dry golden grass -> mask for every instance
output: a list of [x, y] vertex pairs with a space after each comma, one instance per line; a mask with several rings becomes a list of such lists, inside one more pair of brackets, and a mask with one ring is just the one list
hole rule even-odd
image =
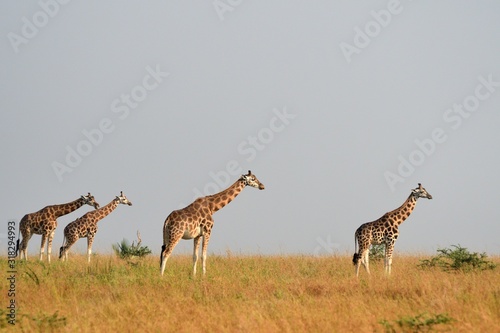
[[[470, 273], [446, 273], [438, 269], [424, 270], [417, 267], [423, 257], [401, 256], [394, 258], [392, 277], [384, 277], [382, 263], [371, 263], [372, 274], [369, 278], [363, 270], [359, 279], [355, 279], [351, 256], [314, 257], [306, 256], [228, 256], [209, 256], [206, 278], [191, 278], [191, 256], [174, 256], [170, 259], [164, 277], [159, 276], [159, 258], [152, 256], [134, 263], [118, 259], [113, 256], [94, 256], [89, 266], [84, 256], [73, 255], [67, 263], [55, 261], [50, 266], [32, 258], [29, 262], [17, 262], [16, 300], [18, 307], [16, 326], [6, 325], [9, 331], [48, 332], [282, 332], [385, 332], [381, 320], [392, 322], [403, 317], [413, 317], [423, 313], [431, 315], [446, 314], [456, 321], [436, 326], [440, 331], [467, 332], [500, 332], [500, 269]], [[1, 294], [7, 295], [5, 279], [2, 275]], [[0, 262], [3, 273], [8, 264], [4, 257]], [[498, 264], [500, 258], [488, 258]], [[4, 299], [4, 316], [8, 300]]]

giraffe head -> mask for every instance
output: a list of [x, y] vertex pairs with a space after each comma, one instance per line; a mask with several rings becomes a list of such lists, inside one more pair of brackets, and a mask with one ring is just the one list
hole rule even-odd
[[94, 207], [96, 209], [98, 209], [100, 205], [95, 201], [94, 196], [91, 195], [89, 191], [88, 195], [84, 196], [82, 194], [81, 198], [84, 202], [84, 204], [87, 204]]
[[120, 193], [120, 196], [116, 196], [115, 200], [118, 201], [119, 204], [125, 204], [131, 206], [132, 206], [132, 202], [131, 202], [127, 199], [125, 195], [124, 196], [122, 190]]
[[261, 190], [264, 190], [265, 188], [264, 184], [263, 184], [258, 180], [254, 174], [253, 175], [249, 169], [248, 174], [240, 176], [242, 177], [239, 179], [245, 182], [245, 186], [251, 186], [257, 188]]
[[418, 187], [412, 190], [412, 195], [416, 197], [417, 199], [419, 198], [423, 198], [432, 199], [432, 195], [429, 194], [423, 186], [419, 183], [418, 182]]

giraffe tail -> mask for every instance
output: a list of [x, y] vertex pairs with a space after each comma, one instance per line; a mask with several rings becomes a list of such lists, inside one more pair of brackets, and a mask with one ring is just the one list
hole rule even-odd
[[353, 256], [353, 258], [352, 260], [354, 265], [357, 265], [358, 261], [361, 259], [359, 254], [358, 251], [358, 244], [356, 234], [355, 237], [355, 252]]
[[16, 257], [17, 257], [19, 253], [20, 241], [20, 227], [18, 233], [18, 238], [16, 244]]
[[160, 256], [160, 267], [161, 267], [163, 260], [163, 254], [166, 248], [166, 247], [165, 243], [163, 246], [162, 244], [162, 248]]

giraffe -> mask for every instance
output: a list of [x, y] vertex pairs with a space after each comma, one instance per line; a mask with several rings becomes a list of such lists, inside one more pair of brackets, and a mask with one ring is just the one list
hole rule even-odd
[[20, 251], [20, 260], [24, 257], [27, 261], [27, 249], [28, 243], [33, 234], [42, 234], [40, 253], [39, 259], [43, 260], [45, 245], [47, 241], [47, 259], [50, 264], [52, 244], [53, 239], [57, 225], [57, 218], [70, 213], [76, 210], [86, 204], [98, 209], [99, 205], [91, 194], [89, 193], [69, 203], [47, 206], [36, 212], [27, 214], [20, 220], [19, 231], [22, 235], [22, 240], [20, 244], [20, 236], [17, 241], [16, 252]]
[[381, 244], [385, 244], [385, 255], [384, 266], [386, 274], [391, 274], [392, 256], [395, 242], [399, 235], [398, 228], [408, 217], [415, 207], [418, 198], [423, 198], [432, 199], [432, 197], [419, 182], [417, 189], [413, 189], [405, 202], [398, 208], [385, 214], [380, 218], [372, 222], [362, 224], [355, 232], [355, 252], [357, 242], [359, 245], [359, 251], [354, 254], [353, 258], [353, 262], [356, 267], [355, 272], [358, 277], [359, 273], [360, 264], [363, 264], [368, 274], [370, 274], [369, 267], [369, 249], [372, 244], [376, 245]]
[[123, 194], [123, 192], [120, 192], [120, 196], [116, 196], [110, 203], [94, 211], [89, 212], [67, 225], [64, 230], [64, 236], [63, 245], [60, 249], [59, 259], [68, 260], [68, 252], [71, 246], [80, 238], [87, 238], [87, 258], [90, 264], [91, 249], [94, 237], [97, 232], [97, 223], [112, 212], [120, 204], [125, 204], [131, 206], [132, 204]]
[[161, 275], [163, 275], [167, 261], [177, 243], [182, 239], [194, 239], [193, 258], [193, 276], [196, 276], [196, 270], [200, 240], [203, 238], [202, 247], [202, 262], [203, 276], [206, 272], [206, 266], [207, 248], [214, 223], [212, 215], [232, 201], [247, 185], [262, 190], [266, 187], [263, 185], [249, 169], [248, 174], [242, 175], [236, 182], [226, 189], [216, 194], [199, 198], [186, 207], [172, 212], [165, 220], [163, 230], [163, 244], [160, 259], [160, 269]]

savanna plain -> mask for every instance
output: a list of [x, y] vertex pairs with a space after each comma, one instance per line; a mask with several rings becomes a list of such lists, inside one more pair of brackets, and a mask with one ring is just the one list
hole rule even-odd
[[[7, 322], [8, 302], [7, 257], [0, 259], [2, 275], [1, 291], [3, 303], [1, 308], [0, 331], [27, 332], [400, 332], [429, 330], [455, 332], [500, 332], [500, 269], [466, 272], [447, 272], [437, 268], [423, 268], [418, 265], [430, 256], [416, 255], [400, 255], [394, 257], [392, 275], [388, 277], [384, 275], [383, 262], [371, 262], [371, 277], [362, 269], [359, 278], [355, 278], [351, 255], [316, 256], [280, 256], [238, 255], [228, 254], [208, 256], [206, 276], [191, 277], [191, 255], [174, 255], [169, 259], [164, 277], [160, 277], [158, 255], [126, 260], [110, 255], [94, 255], [89, 265], [83, 255], [71, 255], [68, 262], [53, 260], [51, 264], [39, 261], [32, 255], [29, 261], [16, 261], [15, 301], [16, 305], [16, 321], [14, 326]], [[500, 264], [500, 256], [489, 257], [496, 265]]]

